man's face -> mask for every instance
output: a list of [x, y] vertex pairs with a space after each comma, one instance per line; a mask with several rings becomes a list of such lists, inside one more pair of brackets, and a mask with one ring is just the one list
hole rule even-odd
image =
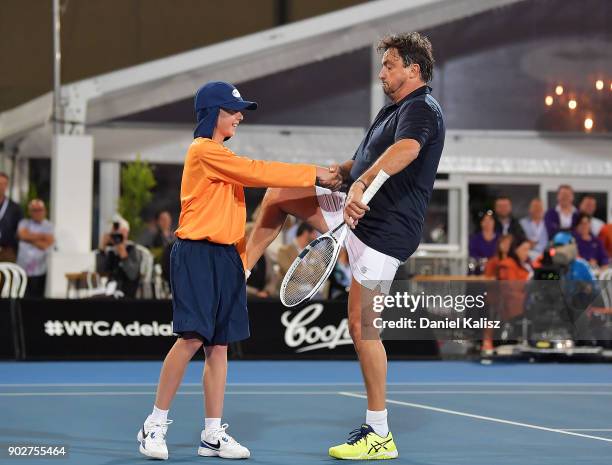
[[300, 247], [304, 247], [317, 238], [317, 232], [314, 230], [312, 231], [304, 230], [301, 235], [297, 237], [298, 243]]
[[572, 190], [567, 188], [560, 188], [557, 195], [557, 200], [560, 205], [565, 207], [569, 206], [573, 203], [574, 199], [574, 195]]
[[2, 176], [0, 176], [0, 196], [2, 196], [6, 195], [6, 193], [8, 186], [8, 180], [6, 177]]
[[596, 210], [596, 201], [594, 198], [590, 197], [584, 197], [581, 202], [580, 207], [580, 211], [586, 213], [591, 216], [593, 216]]
[[415, 79], [418, 75], [418, 65], [412, 64], [406, 67], [396, 48], [389, 48], [384, 54], [382, 60], [382, 67], [378, 77], [381, 81], [383, 89], [386, 95], [393, 99], [395, 95], [399, 94], [408, 80]]
[[171, 227], [172, 219], [169, 213], [167, 212], [161, 212], [158, 219], [158, 224], [161, 229], [168, 229]]
[[512, 205], [510, 199], [498, 199], [495, 203], [495, 212], [498, 217], [502, 218], [506, 218], [511, 215], [512, 209]]
[[529, 210], [529, 214], [532, 219], [538, 220], [542, 218], [543, 216], [544, 211], [542, 203], [539, 199], [532, 200], [530, 204]]
[[44, 203], [40, 202], [33, 202], [29, 205], [28, 209], [30, 217], [36, 222], [41, 222], [45, 219], [46, 215], [46, 209]]
[[315, 230], [308, 232], [308, 243], [309, 243], [315, 240], [318, 236], [318, 234], [316, 230]]

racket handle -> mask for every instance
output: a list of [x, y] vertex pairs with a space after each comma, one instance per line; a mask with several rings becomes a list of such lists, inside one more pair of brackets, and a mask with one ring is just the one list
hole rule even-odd
[[371, 200], [377, 192], [387, 180], [390, 176], [382, 170], [380, 170], [375, 178], [372, 183], [368, 186], [363, 195], [361, 202], [367, 205]]

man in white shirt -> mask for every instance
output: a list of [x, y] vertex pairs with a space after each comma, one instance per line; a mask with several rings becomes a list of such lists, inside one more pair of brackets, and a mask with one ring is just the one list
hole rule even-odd
[[588, 214], [591, 218], [591, 232], [593, 236], [598, 237], [601, 229], [605, 223], [600, 219], [594, 216], [597, 209], [596, 197], [586, 194], [582, 199], [580, 203], [579, 208], [580, 213], [584, 213]]
[[539, 198], [535, 198], [530, 202], [529, 211], [529, 216], [525, 217], [520, 220], [520, 224], [532, 246], [529, 255], [532, 260], [533, 260], [543, 253], [548, 241], [548, 236], [544, 221], [544, 210], [542, 202]]
[[558, 231], [571, 231], [577, 222], [579, 212], [574, 205], [574, 189], [570, 186], [565, 184], [558, 187], [557, 194], [557, 206], [548, 209], [544, 217], [544, 221], [547, 229], [548, 237], [553, 237]]
[[47, 268], [47, 257], [52, 245], [54, 244], [54, 235], [52, 223], [46, 219], [46, 208], [44, 202], [39, 199], [34, 199], [29, 202], [28, 206], [29, 218], [23, 219], [18, 223], [17, 233], [19, 241], [17, 259], [17, 264], [25, 270], [28, 277], [28, 282], [26, 290], [26, 297], [44, 298]]

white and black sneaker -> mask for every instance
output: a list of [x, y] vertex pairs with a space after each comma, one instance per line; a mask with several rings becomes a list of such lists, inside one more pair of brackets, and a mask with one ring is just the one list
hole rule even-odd
[[172, 422], [172, 420], [168, 420], [161, 422], [147, 419], [138, 433], [137, 438], [140, 444], [139, 449], [140, 453], [151, 458], [166, 460], [168, 459], [168, 451], [166, 443], [166, 435], [168, 427]]
[[250, 451], [245, 447], [240, 444], [232, 437], [225, 432], [229, 424], [223, 424], [219, 429], [206, 429], [202, 431], [200, 445], [198, 449], [198, 455], [208, 457], [217, 456], [222, 458], [235, 459], [245, 459], [250, 457]]

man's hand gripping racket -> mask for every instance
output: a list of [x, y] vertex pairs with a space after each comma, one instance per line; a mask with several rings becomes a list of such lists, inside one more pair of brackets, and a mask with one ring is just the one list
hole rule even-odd
[[[311, 242], [298, 256], [294, 261], [284, 277], [280, 290], [280, 299], [284, 306], [293, 307], [310, 298], [316, 293], [332, 272], [348, 231], [347, 225], [344, 221], [330, 231]], [[361, 203], [367, 205], [390, 175], [381, 170], [362, 195]]]

